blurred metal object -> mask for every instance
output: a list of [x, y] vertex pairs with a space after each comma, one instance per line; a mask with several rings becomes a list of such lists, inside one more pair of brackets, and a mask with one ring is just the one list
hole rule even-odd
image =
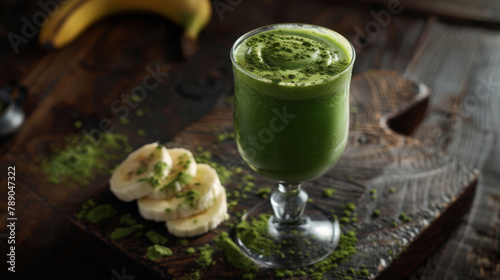
[[0, 139], [5, 140], [9, 138], [15, 134], [20, 128], [24, 122], [25, 118], [24, 112], [21, 105], [27, 95], [27, 88], [24, 86], [19, 84], [18, 82], [13, 81], [6, 84], [0, 91]]

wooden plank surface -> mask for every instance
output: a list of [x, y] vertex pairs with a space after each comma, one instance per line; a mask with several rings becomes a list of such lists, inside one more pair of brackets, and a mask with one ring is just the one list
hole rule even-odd
[[[359, 269], [362, 264], [371, 272], [369, 277], [357, 277], [361, 279], [402, 279], [409, 276], [416, 267], [436, 248], [446, 239], [468, 210], [473, 200], [477, 177], [477, 172], [453, 159], [429, 150], [420, 142], [403, 135], [394, 133], [384, 121], [393, 118], [410, 118], [415, 115], [396, 114], [425, 101], [429, 93], [425, 86], [406, 81], [393, 72], [375, 71], [367, 74], [361, 74], [353, 78], [350, 104], [358, 110], [351, 114], [351, 124], [348, 146], [337, 166], [324, 176], [306, 184], [305, 188], [316, 204], [326, 210], [333, 209], [341, 218], [344, 205], [348, 202], [354, 202], [357, 206], [358, 223], [344, 224], [343, 230], [355, 229], [358, 237], [357, 253], [350, 262], [341, 265], [340, 271], [346, 271], [350, 268]], [[145, 256], [146, 242], [127, 239], [114, 241], [109, 239], [109, 234], [117, 224], [117, 220], [94, 226], [85, 221], [73, 219], [74, 223], [86, 234], [94, 237], [108, 247], [115, 248], [144, 268], [161, 278], [178, 277], [196, 268], [196, 257], [183, 252], [186, 247], [178, 245], [178, 238], [167, 234], [170, 241], [166, 245], [175, 252], [174, 256], [151, 262]], [[222, 107], [189, 126], [174, 138], [168, 146], [188, 148], [195, 151], [201, 147], [212, 152], [217, 163], [229, 167], [242, 167], [246, 174], [253, 174], [240, 158], [233, 140], [220, 142], [216, 139], [219, 133], [232, 132], [232, 111], [230, 107]], [[130, 213], [150, 229], [166, 233], [163, 223], [146, 222], [138, 216], [135, 203], [124, 203], [119, 201], [107, 190], [94, 197], [101, 203], [110, 203], [121, 214]], [[272, 185], [272, 181], [259, 177], [255, 183], [257, 187], [235, 206], [230, 212], [232, 224], [238, 221], [238, 213], [245, 211], [263, 199], [253, 194], [259, 187]], [[222, 259], [215, 266], [205, 269], [202, 279], [211, 279], [218, 276], [236, 279], [242, 272], [232, 268]], [[187, 246], [201, 246], [207, 242], [215, 247], [213, 240], [222, 231], [231, 232], [231, 227], [227, 223], [217, 231], [198, 237], [190, 238]], [[225, 187], [232, 198], [235, 192], [242, 192], [240, 179], [235, 178]], [[321, 194], [324, 188], [333, 188], [337, 191], [331, 199], [322, 198]], [[273, 272], [263, 268], [257, 278], [272, 278]], [[402, 212], [412, 218], [411, 222], [403, 223], [398, 218]], [[371, 198], [372, 189], [377, 189], [377, 199]], [[382, 212], [379, 217], [372, 216], [376, 208]], [[390, 192], [390, 188], [395, 188], [394, 194]], [[220, 250], [215, 256], [221, 256]], [[327, 277], [336, 275], [332, 272]]]
[[500, 279], [499, 259], [500, 207], [499, 199], [500, 165], [500, 73], [499, 69], [500, 61], [500, 33], [496, 30], [474, 27], [456, 26], [435, 21], [429, 25], [420, 43], [415, 56], [405, 72], [405, 76], [428, 84], [432, 89], [427, 116], [412, 136], [427, 143], [432, 147], [478, 168], [481, 172], [477, 193], [472, 210], [462, 222], [459, 229], [445, 245], [422, 266], [412, 279]]
[[360, 1], [380, 4], [380, 9], [387, 9], [387, 7], [395, 5], [403, 7], [403, 9], [414, 11], [427, 14], [435, 14], [446, 18], [450, 18], [455, 20], [476, 21], [487, 23], [492, 23], [496, 25], [500, 24], [500, 2], [493, 0], [442, 0], [438, 1], [430, 0], [403, 0], [399, 1], [387, 0], [360, 0]]
[[[477, 40], [481, 48], [465, 49], [469, 51], [478, 50], [487, 68], [480, 70], [493, 77], [498, 68], [493, 62], [498, 31], [450, 24], [442, 26], [438, 34], [435, 29], [427, 29], [425, 33], [434, 32], [434, 44], [427, 43], [426, 50], [415, 57], [413, 65], [418, 64], [418, 75], [408, 69], [407, 74], [430, 85], [437, 101], [442, 96], [451, 96], [452, 105], [443, 100], [433, 103], [441, 106], [426, 116], [426, 126], [434, 128], [437, 123], [440, 130], [428, 136], [432, 130], [423, 128], [415, 136], [424, 141], [430, 141], [457, 155], [481, 169], [488, 177], [479, 181], [480, 200], [476, 200], [471, 213], [475, 217], [464, 221], [455, 237], [448, 243], [421, 268], [422, 274], [416, 274], [416, 279], [453, 279], [457, 277], [488, 279], [498, 275], [498, 244], [494, 243], [498, 236], [498, 222], [495, 215], [498, 211], [498, 162], [497, 135], [494, 128], [474, 130], [480, 121], [498, 127], [498, 111], [493, 107], [498, 100], [495, 96], [488, 102], [480, 102], [473, 122], [462, 122], [459, 117], [450, 121], [448, 112], [454, 112], [465, 99], [464, 91], [473, 96], [474, 90], [470, 87], [481, 80], [475, 71], [482, 64], [474, 62], [476, 68], [464, 67], [459, 63], [453, 64], [447, 54], [464, 49], [452, 42], [461, 37], [462, 41]], [[164, 86], [171, 89], [176, 76], [188, 70], [187, 64], [180, 59], [180, 48], [176, 43], [181, 30], [160, 18], [145, 16], [116, 17], [102, 22], [93, 27], [68, 50], [63, 51], [70, 62], [87, 52], [90, 59], [80, 59], [80, 65], [70, 64], [71, 69], [86, 68], [101, 72], [93, 76], [81, 70], [66, 73], [57, 68], [44, 69], [59, 60], [58, 65], [67, 70], [61, 54], [47, 52], [37, 46], [36, 40], [32, 40], [15, 55], [6, 36], [9, 31], [19, 33], [23, 23], [20, 18], [32, 16], [39, 8], [36, 1], [20, 1], [0, 0], [0, 83], [13, 79], [30, 82], [30, 96], [23, 105], [30, 118], [37, 110], [46, 111], [68, 103], [59, 101], [61, 94], [55, 93], [52, 87], [76, 94], [72, 102], [77, 104], [86, 99], [88, 91], [96, 90], [95, 97], [102, 93], [110, 99], [130, 90], [130, 86], [140, 78], [145, 66], [159, 62], [173, 72]], [[31, 185], [23, 187], [23, 200], [26, 204], [25, 224], [22, 229], [26, 241], [18, 246], [24, 250], [19, 252], [20, 264], [30, 268], [33, 276], [55, 279], [105, 279], [113, 277], [110, 267], [101, 267], [92, 259], [83, 256], [69, 248], [70, 240], [67, 221], [62, 213], [69, 210], [106, 181], [105, 177], [97, 177], [90, 188], [65, 190], [60, 193], [62, 205], [48, 204], [44, 195], [54, 195], [48, 190], [40, 193], [28, 190], [41, 184], [40, 189], [51, 188], [56, 194], [61, 189], [34, 179], [27, 179]], [[385, 2], [378, 6], [357, 2], [351, 6], [341, 3], [312, 0], [305, 5], [300, 1], [263, 1], [245, 1], [220, 17], [215, 13], [210, 25], [202, 34], [201, 42], [211, 47], [212, 51], [219, 49], [224, 57], [233, 41], [244, 32], [262, 25], [277, 22], [304, 22], [324, 25], [340, 32], [354, 42], [357, 27], [362, 30], [374, 19], [370, 12], [386, 8]], [[418, 41], [426, 25], [426, 9], [412, 17], [405, 1], [401, 1], [406, 9], [403, 13], [392, 16], [390, 23], [374, 36], [367, 36], [357, 49], [358, 56], [354, 71], [358, 73], [377, 68], [394, 69], [402, 73], [413, 56]], [[0, 148], [0, 155], [10, 154], [1, 160], [4, 165], [32, 160], [31, 155], [27, 154], [24, 145], [34, 140], [25, 137], [39, 137], [29, 132]], [[61, 122], [55, 131], [59, 138], [76, 130], [65, 114], [37, 113], [37, 117], [58, 116], [56, 122]], [[175, 121], [161, 134], [168, 139], [190, 121]], [[199, 63], [191, 62], [192, 76], [203, 83], [203, 74], [194, 66], [212, 62], [200, 56]], [[81, 72], [86, 81], [96, 85], [94, 89], [66, 87], [59, 81], [77, 86]], [[109, 77], [110, 82], [119, 80], [126, 85], [122, 88], [97, 80], [111, 70], [115, 74]], [[103, 102], [88, 119], [109, 115], [110, 109]], [[427, 67], [420, 60], [427, 61], [435, 70], [425, 73]], [[448, 31], [454, 34], [448, 41], [440, 39]], [[462, 0], [456, 7], [462, 6], [473, 12], [478, 9], [464, 5]], [[445, 49], [444, 55], [435, 55], [434, 49]], [[34, 230], [41, 236], [34, 240], [29, 238]], [[479, 6], [490, 1], [475, 1], [470, 4]], [[451, 81], [460, 84], [467, 82], [467, 86], [454, 87]], [[102, 45], [88, 46], [100, 38]], [[142, 126], [142, 120], [132, 120], [137, 127]], [[430, 7], [447, 1], [440, 1], [426, 4]], [[22, 174], [30, 174], [32, 170], [22, 168]], [[463, 128], [460, 133], [454, 132], [458, 124]], [[82, 264], [81, 269], [73, 269], [75, 263]], [[88, 112], [88, 108], [78, 108], [74, 110]], [[129, 133], [135, 135], [136, 128], [130, 128]], [[181, 119], [192, 114], [184, 111]], [[176, 94], [177, 90], [171, 90], [166, 95]], [[155, 140], [150, 134], [144, 139]], [[3, 207], [5, 201], [2, 195], [0, 202]], [[43, 119], [32, 123], [45, 123]], [[105, 44], [108, 34], [111, 41]], [[455, 248], [460, 248], [460, 252], [455, 254]], [[433, 60], [425, 60], [429, 54]], [[46, 252], [50, 258], [42, 258]], [[122, 56], [112, 54], [120, 51]], [[85, 267], [93, 267], [91, 272]], [[107, 91], [114, 88], [113, 94]], [[122, 65], [126, 70], [120, 72]], [[145, 45], [149, 51], [143, 51]]]

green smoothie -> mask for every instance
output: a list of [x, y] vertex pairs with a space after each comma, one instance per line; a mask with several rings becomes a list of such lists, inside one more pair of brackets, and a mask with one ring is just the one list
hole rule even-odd
[[343, 152], [347, 141], [349, 122], [349, 88], [353, 61], [355, 54], [349, 42], [339, 34], [328, 29], [316, 26], [295, 24], [282, 24], [262, 28], [244, 35], [234, 45], [231, 54], [233, 64], [235, 84], [234, 123], [238, 148], [245, 161], [257, 172], [267, 177], [288, 183], [296, 183], [313, 179], [322, 175], [335, 165]]

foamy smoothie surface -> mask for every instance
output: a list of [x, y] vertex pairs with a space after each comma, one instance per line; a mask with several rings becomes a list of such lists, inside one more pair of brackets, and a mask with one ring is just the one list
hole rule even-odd
[[247, 38], [238, 45], [234, 54], [234, 59], [239, 66], [253, 75], [278, 83], [285, 84], [289, 86], [304, 86], [327, 82], [333, 76], [340, 73], [348, 67], [352, 58], [349, 51], [345, 48], [345, 43], [338, 42], [335, 37], [314, 29], [304, 29], [284, 28], [266, 31]]

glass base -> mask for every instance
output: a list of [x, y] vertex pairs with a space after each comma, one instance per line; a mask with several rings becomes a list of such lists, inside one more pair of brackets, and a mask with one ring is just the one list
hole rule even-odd
[[236, 243], [247, 256], [256, 261], [268, 267], [275, 268], [297, 268], [313, 264], [329, 256], [337, 246], [340, 238], [340, 227], [337, 221], [332, 218], [329, 214], [318, 207], [308, 203], [302, 216], [297, 222], [291, 223], [279, 223], [273, 215], [273, 209], [270, 202], [266, 201], [259, 204], [248, 211], [241, 219], [247, 222], [247, 227], [243, 228], [239, 227], [236, 231]]

